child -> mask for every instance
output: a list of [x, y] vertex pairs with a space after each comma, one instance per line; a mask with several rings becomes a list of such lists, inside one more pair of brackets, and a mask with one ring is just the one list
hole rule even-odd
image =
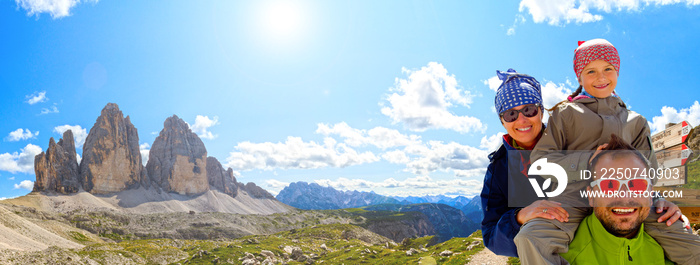
[[[616, 134], [644, 154], [651, 163], [653, 168], [657, 168], [657, 162], [651, 146], [649, 126], [646, 119], [640, 115], [627, 109], [625, 104], [615, 93], [620, 64], [620, 60], [616, 48], [603, 38], [580, 42], [574, 57], [574, 69], [580, 85], [578, 89], [566, 100], [553, 107], [545, 132], [531, 154], [531, 161], [536, 161], [541, 158], [547, 158], [547, 162], [557, 163], [567, 171], [568, 182], [564, 193], [551, 199], [563, 203], [569, 214], [568, 222], [539, 218], [533, 219], [523, 225], [514, 240], [520, 257], [523, 264], [569, 264], [557, 253], [565, 253], [581, 220], [591, 213], [587, 199], [580, 195], [579, 190], [585, 189], [589, 181], [580, 179], [580, 172], [587, 169], [588, 164], [596, 149], [600, 150], [600, 146], [610, 140], [611, 134]], [[700, 237], [687, 233], [680, 222], [674, 223], [681, 215], [678, 207], [666, 200], [655, 200], [656, 214], [652, 213], [645, 221], [645, 231], [655, 239], [664, 249], [666, 257], [679, 264], [698, 264], [700, 260]], [[668, 208], [668, 212], [662, 216], [658, 215], [662, 208]], [[662, 222], [667, 220], [669, 226]]]

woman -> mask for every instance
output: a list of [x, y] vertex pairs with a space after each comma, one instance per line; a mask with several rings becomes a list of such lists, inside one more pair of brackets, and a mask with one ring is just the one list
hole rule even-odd
[[529, 220], [537, 217], [549, 219], [556, 219], [565, 223], [569, 214], [556, 202], [538, 199], [528, 180], [530, 177], [538, 179], [538, 183], [542, 183], [543, 179], [538, 176], [527, 176], [527, 168], [530, 163], [529, 154], [541, 136], [544, 129], [542, 121], [544, 109], [542, 103], [541, 88], [539, 82], [534, 78], [510, 69], [506, 72], [497, 71], [498, 76], [503, 82], [498, 89], [495, 100], [495, 106], [502, 124], [508, 133], [503, 136], [503, 143], [498, 150], [489, 155], [490, 163], [484, 181], [481, 197], [484, 218], [482, 222], [482, 233], [485, 246], [495, 253], [501, 255], [517, 257], [517, 251], [513, 239], [519, 231], [521, 225]]

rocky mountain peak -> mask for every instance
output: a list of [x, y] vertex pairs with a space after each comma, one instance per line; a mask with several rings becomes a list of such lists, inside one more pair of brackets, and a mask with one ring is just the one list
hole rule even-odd
[[234, 204], [212, 203], [208, 209], [224, 209], [231, 212], [275, 212], [289, 208], [275, 199], [270, 193], [251, 182], [244, 184], [237, 181], [231, 168], [225, 169], [215, 157], [207, 157], [207, 151], [201, 139], [191, 130], [186, 122], [175, 115], [167, 118], [163, 124], [163, 128], [151, 147], [147, 166], [143, 166], [141, 156], [138, 133], [129, 116], [125, 117], [117, 104], [108, 103], [102, 110], [90, 131], [83, 146], [82, 161], [78, 164], [73, 133], [68, 129], [58, 143], [51, 137], [48, 149], [35, 157], [36, 180], [34, 191], [45, 192], [76, 193], [82, 189], [92, 194], [113, 194], [123, 192], [130, 194], [127, 199], [119, 200], [125, 205], [138, 206], [142, 198], [133, 194], [149, 194], [163, 197], [186, 195], [196, 200], [209, 191], [205, 198], [215, 197], [222, 193], [231, 198], [218, 198], [224, 201], [234, 199], [246, 203], [249, 208], [241, 209], [225, 208]]
[[201, 139], [194, 133], [184, 121], [175, 115], [165, 120], [163, 129], [155, 140], [149, 152], [149, 158], [146, 169], [153, 186], [161, 189], [167, 192], [175, 192], [181, 194], [190, 195], [202, 193], [209, 189], [209, 181], [207, 177], [207, 151]]
[[103, 194], [112, 193], [134, 188], [145, 182], [145, 171], [141, 162], [138, 134], [137, 130], [131, 122], [129, 117], [124, 117], [117, 104], [108, 103], [102, 110], [100, 115], [91, 129], [83, 147], [83, 158], [80, 165], [81, 180], [86, 191], [96, 194]]
[[249, 182], [244, 185], [244, 186], [239, 183], [239, 187], [243, 190], [245, 190], [251, 197], [259, 199], [271, 199], [276, 200], [276, 198], [267, 191], [264, 189], [258, 186], [254, 183], [253, 182]]
[[79, 177], [80, 176], [72, 130], [68, 130], [63, 133], [63, 138], [56, 144], [54, 138], [50, 138], [48, 149], [35, 157], [35, 168], [36, 180], [34, 186], [33, 191], [56, 191], [62, 193], [73, 193], [79, 191], [81, 185]]
[[107, 104], [103, 109], [101, 113], [103, 114], [101, 115], [105, 115], [105, 112], [117, 112], [121, 113], [119, 108], [117, 104], [115, 103], [107, 103]]
[[211, 189], [216, 189], [232, 197], [236, 197], [238, 193], [238, 183], [233, 175], [233, 171], [230, 167], [228, 170], [224, 170], [220, 162], [214, 157], [207, 157], [206, 163], [207, 171], [207, 178]]
[[191, 131], [187, 123], [176, 115], [167, 118], [166, 119], [164, 123], [164, 129], [171, 129], [185, 131]]
[[[77, 161], [76, 150], [75, 146], [75, 142], [72, 131], [70, 130], [66, 130], [63, 134], [57, 145], [61, 146], [64, 150], [74, 157], [76, 157], [76, 163]], [[50, 140], [50, 145], [53, 140], [53, 136]]]

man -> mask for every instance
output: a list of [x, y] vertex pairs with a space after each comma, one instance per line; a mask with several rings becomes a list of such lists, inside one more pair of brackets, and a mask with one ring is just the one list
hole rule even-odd
[[[589, 196], [589, 203], [594, 209], [594, 214], [588, 216], [581, 223], [569, 247], [569, 251], [560, 255], [572, 264], [674, 264], [664, 257], [664, 250], [655, 240], [644, 231], [644, 220], [649, 214], [652, 201], [649, 191], [651, 191], [651, 179], [647, 178], [650, 167], [649, 163], [643, 155], [614, 134], [607, 147], [591, 161], [589, 168], [593, 174], [593, 180], [587, 190], [588, 194], [597, 193], [593, 196]], [[623, 173], [618, 175], [618, 171]]]

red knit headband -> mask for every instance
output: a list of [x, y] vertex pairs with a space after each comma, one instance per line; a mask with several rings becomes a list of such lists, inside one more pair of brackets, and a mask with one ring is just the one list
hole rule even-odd
[[578, 80], [582, 72], [586, 65], [595, 60], [603, 60], [611, 64], [619, 74], [620, 60], [617, 50], [611, 43], [603, 39], [595, 39], [587, 41], [579, 41], [579, 47], [575, 50], [574, 65], [574, 70]]

